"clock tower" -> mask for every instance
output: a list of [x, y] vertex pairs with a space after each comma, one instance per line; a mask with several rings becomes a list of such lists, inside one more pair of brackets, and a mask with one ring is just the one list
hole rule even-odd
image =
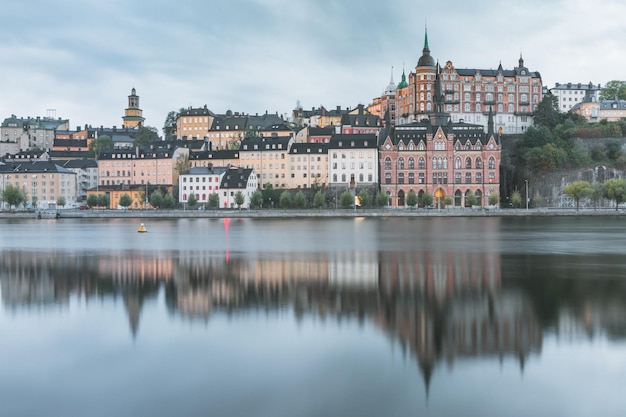
[[139, 107], [139, 96], [137, 96], [135, 88], [132, 88], [131, 93], [128, 97], [128, 106], [125, 110], [125, 113], [123, 117], [123, 128], [137, 128], [142, 127], [145, 119], [142, 115], [142, 111]]

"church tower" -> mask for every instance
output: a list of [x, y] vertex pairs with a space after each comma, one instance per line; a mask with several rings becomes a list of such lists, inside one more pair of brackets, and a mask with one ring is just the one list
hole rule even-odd
[[139, 96], [137, 96], [135, 88], [132, 88], [131, 93], [128, 97], [128, 106], [125, 110], [125, 113], [123, 117], [123, 128], [137, 128], [142, 127], [145, 119], [142, 115], [142, 111], [139, 107]]

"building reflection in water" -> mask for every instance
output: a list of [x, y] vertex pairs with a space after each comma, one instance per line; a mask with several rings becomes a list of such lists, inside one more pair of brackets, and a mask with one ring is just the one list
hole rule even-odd
[[[515, 358], [523, 366], [529, 355], [540, 352], [544, 327], [530, 293], [514, 285], [503, 285], [502, 272], [505, 268], [500, 253], [489, 250], [473, 253], [419, 250], [402, 252], [276, 253], [247, 253], [242, 257], [213, 252], [123, 252], [97, 256], [93, 253], [8, 251], [0, 260], [0, 286], [2, 305], [4, 309], [45, 308], [68, 305], [72, 297], [82, 299], [123, 298], [131, 333], [135, 338], [139, 331], [142, 308], [146, 299], [156, 299], [159, 291], [164, 291], [166, 306], [169, 312], [191, 320], [209, 320], [215, 310], [229, 314], [242, 310], [291, 308], [298, 319], [308, 315], [339, 320], [355, 319], [362, 323], [371, 322], [408, 355], [414, 357], [428, 386], [432, 374], [440, 364], [452, 365], [455, 360], [478, 357]], [[588, 310], [580, 315], [567, 309], [556, 325], [572, 326], [572, 322], [601, 324], [592, 317], [624, 317], [623, 305], [617, 313], [597, 314]], [[600, 309], [602, 305], [586, 303]]]

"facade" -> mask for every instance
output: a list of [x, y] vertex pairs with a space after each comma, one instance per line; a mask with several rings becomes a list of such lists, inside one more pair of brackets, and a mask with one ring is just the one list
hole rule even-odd
[[69, 129], [69, 120], [65, 119], [49, 117], [30, 117], [24, 118], [11, 115], [11, 117], [5, 119], [0, 126], [0, 154], [12, 154], [34, 148], [43, 149], [50, 149], [53, 147], [56, 130], [65, 130]]
[[319, 108], [314, 107], [310, 110], [304, 110], [298, 103], [297, 108], [293, 110], [293, 118], [296, 125], [301, 126], [321, 127], [336, 126], [341, 126], [341, 119], [343, 115], [349, 112], [349, 108], [343, 109], [339, 105], [333, 110], [327, 110], [323, 105]]
[[601, 88], [600, 84], [594, 86], [590, 81], [588, 84], [578, 83], [563, 83], [565, 84], [556, 83], [554, 87], [548, 90], [558, 99], [558, 108], [560, 112], [569, 112], [577, 104], [587, 101], [593, 100], [598, 101]]
[[295, 189], [301, 188], [306, 189], [315, 186], [320, 187], [324, 187], [328, 185], [328, 145], [323, 143], [293, 143], [289, 151], [289, 167], [290, 173], [286, 180], [286, 188]]
[[[253, 169], [247, 168], [229, 167], [222, 177], [221, 185], [221, 189], [219, 193], [220, 199], [220, 207], [227, 208], [249, 208], [252, 194], [257, 190], [259, 186], [257, 176]], [[236, 194], [239, 192], [243, 193], [244, 201], [241, 206], [237, 206], [236, 201]]]
[[109, 198], [109, 209], [115, 209], [122, 208], [119, 203], [122, 196], [126, 194], [130, 196], [132, 201], [129, 207], [131, 209], [142, 209], [151, 207], [146, 201], [146, 186], [122, 184], [110, 185], [100, 186], [87, 190], [87, 197], [93, 194], [97, 195], [100, 194], [106, 194]]
[[62, 161], [57, 162], [65, 168], [75, 173], [76, 175], [76, 200], [82, 202], [86, 201], [87, 195], [87, 190], [98, 187], [98, 167], [97, 162], [93, 159], [75, 159], [62, 162]]
[[189, 157], [190, 167], [228, 166], [239, 166], [239, 150], [222, 150], [210, 151], [203, 150], [195, 152], [190, 152]]
[[254, 169], [262, 189], [267, 184], [271, 184], [273, 188], [286, 188], [288, 179], [290, 174], [289, 163], [289, 152], [290, 148], [294, 142], [294, 138], [286, 137], [267, 138], [263, 137], [247, 137], [241, 143], [239, 154], [241, 167]]
[[208, 203], [211, 194], [220, 192], [222, 177], [230, 167], [218, 167], [208, 166], [206, 167], [194, 167], [180, 174], [178, 181], [179, 189], [179, 203], [186, 203], [190, 195], [194, 194], [196, 199], [199, 204], [204, 204]]
[[354, 110], [342, 116], [341, 121], [341, 134], [376, 134], [382, 129], [381, 118], [377, 115], [375, 115], [364, 109], [363, 105], [359, 105]]
[[452, 122], [449, 115], [432, 113], [429, 120], [399, 126], [385, 131], [385, 138], [380, 148], [381, 174], [381, 192], [388, 194], [390, 206], [405, 207], [407, 196], [411, 190], [420, 198], [425, 192], [433, 196], [435, 205], [442, 207], [447, 196], [455, 207], [465, 207], [467, 197], [471, 192], [476, 198], [477, 206], [487, 206], [489, 194], [499, 193], [499, 174], [501, 146], [498, 134], [494, 134], [492, 122], [489, 123], [488, 133], [484, 134], [483, 126], [461, 122]]
[[343, 188], [363, 186], [372, 186], [378, 184], [378, 169], [379, 165], [378, 156], [378, 145], [377, 136], [373, 134], [339, 134], [332, 137], [329, 143], [328, 151], [329, 169], [328, 167], [329, 186], [336, 188]]
[[131, 93], [128, 97], [128, 106], [125, 110], [123, 118], [123, 128], [139, 128], [143, 126], [145, 119], [142, 115], [142, 111], [139, 107], [139, 97], [136, 93], [135, 88], [132, 88]]
[[390, 82], [381, 96], [373, 99], [373, 102], [367, 109], [370, 113], [378, 116], [383, 121], [388, 113], [391, 121], [395, 123], [396, 117], [396, 90], [404, 88], [408, 85], [406, 81], [406, 77], [403, 70], [402, 80], [397, 86], [393, 80], [393, 67], [392, 70]]
[[73, 172], [56, 163], [48, 161], [31, 161], [27, 162], [20, 162], [8, 163], [1, 167], [2, 173], [2, 177], [0, 180], [0, 189], [4, 189], [8, 185], [18, 186], [27, 196], [27, 199], [33, 208], [44, 209], [55, 207], [58, 200], [62, 196], [65, 200], [65, 205], [69, 207], [75, 206], [77, 202], [77, 197], [76, 174]]
[[626, 100], [621, 100], [617, 99], [611, 100], [597, 100], [593, 97], [588, 98], [572, 107], [572, 113], [579, 114], [592, 123], [602, 120], [606, 120], [610, 122], [618, 121], [626, 117]]
[[215, 114], [205, 106], [201, 108], [194, 108], [190, 107], [179, 112], [176, 122], [176, 135], [178, 139], [186, 140], [201, 139], [208, 138]]
[[452, 122], [464, 122], [478, 124], [487, 129], [487, 118], [490, 107], [493, 112], [495, 132], [511, 134], [522, 133], [533, 124], [532, 113], [541, 101], [543, 92], [541, 74], [530, 71], [525, 67], [523, 59], [520, 55], [518, 65], [511, 70], [505, 70], [501, 64], [495, 69], [458, 69], [448, 60], [441, 71], [430, 53], [427, 34], [425, 35], [424, 49], [414, 72], [410, 73], [406, 86], [397, 89], [395, 100], [397, 125], [417, 122], [428, 117], [429, 113], [435, 110], [435, 97], [434, 84], [438, 74], [441, 73], [443, 111], [450, 114]]

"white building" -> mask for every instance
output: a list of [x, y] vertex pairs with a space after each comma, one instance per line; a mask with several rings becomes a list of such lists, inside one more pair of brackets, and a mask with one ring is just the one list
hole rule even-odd
[[556, 83], [554, 88], [549, 89], [550, 93], [557, 97], [558, 101], [558, 107], [559, 111], [564, 113], [569, 111], [577, 104], [582, 102], [587, 96], [589, 101], [598, 101], [601, 88], [600, 84], [594, 86], [590, 81], [588, 84], [576, 83], [568, 83], [564, 84]]
[[329, 187], [350, 187], [352, 181], [355, 186], [369, 186], [378, 184], [378, 155], [377, 136], [373, 134], [337, 134], [332, 137], [329, 143], [328, 157], [329, 163]]

